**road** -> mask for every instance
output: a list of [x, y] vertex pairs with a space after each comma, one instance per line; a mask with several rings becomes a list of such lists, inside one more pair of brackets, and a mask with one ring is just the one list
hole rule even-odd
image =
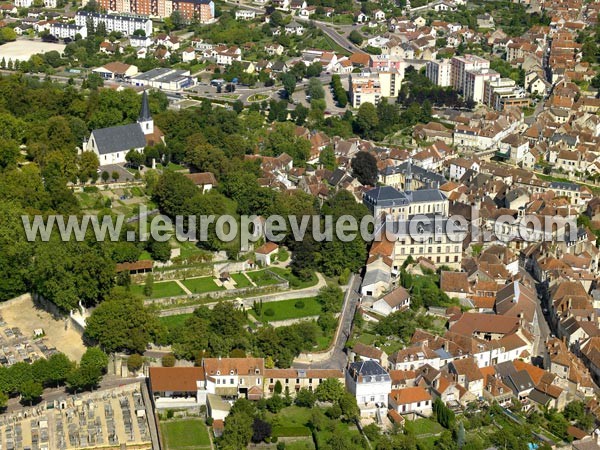
[[298, 363], [294, 363], [292, 367], [299, 368], [322, 369], [345, 369], [347, 362], [347, 356], [344, 350], [347, 342], [351, 334], [353, 320], [360, 298], [359, 289], [362, 282], [362, 275], [355, 275], [349, 288], [346, 293], [342, 313], [340, 317], [340, 322], [333, 353], [329, 359], [308, 364]]

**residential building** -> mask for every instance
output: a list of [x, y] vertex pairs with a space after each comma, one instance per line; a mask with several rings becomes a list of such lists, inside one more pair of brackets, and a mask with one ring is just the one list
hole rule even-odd
[[375, 301], [372, 306], [372, 309], [379, 314], [386, 316], [390, 314], [410, 307], [410, 294], [404, 287], [400, 286], [395, 289], [381, 298]]
[[[159, 18], [165, 18], [170, 16], [173, 11], [179, 11], [185, 19], [189, 21], [194, 20], [203, 23], [208, 23], [213, 21], [215, 16], [213, 0], [139, 0], [135, 1], [117, 0], [98, 0], [101, 10], [119, 13], [126, 13], [144, 15]], [[84, 0], [83, 7], [88, 2]]]
[[252, 20], [256, 18], [256, 12], [252, 10], [248, 10], [240, 9], [235, 12], [235, 18], [238, 20]]
[[82, 11], [78, 11], [75, 16], [75, 24], [80, 27], [87, 27], [90, 20], [96, 30], [100, 23], [104, 24], [108, 33], [114, 32], [119, 32], [127, 36], [133, 35], [136, 30], [143, 30], [146, 36], [150, 36], [153, 30], [152, 21], [149, 17], [136, 15], [130, 15], [105, 14]]
[[428, 417], [433, 414], [433, 401], [431, 395], [422, 387], [417, 386], [413, 387], [408, 387], [391, 391], [389, 398], [389, 406], [394, 410], [401, 414], [417, 413], [424, 416]]
[[218, 395], [225, 398], [236, 399], [240, 397], [245, 397], [251, 400], [258, 400], [263, 397], [264, 358], [203, 358], [201, 367], [205, 370], [206, 386], [207, 393]]
[[464, 84], [462, 87], [462, 92], [465, 98], [470, 99], [478, 103], [483, 103], [485, 92], [485, 83], [492, 83], [500, 80], [500, 74], [493, 70], [488, 68], [475, 68], [477, 69], [467, 70], [464, 75]]
[[347, 390], [355, 396], [362, 416], [375, 416], [380, 408], [385, 413], [388, 405], [388, 398], [391, 391], [391, 379], [388, 373], [379, 363], [370, 360], [350, 363], [347, 368], [345, 377]]
[[473, 55], [468, 54], [463, 56], [454, 56], [451, 60], [451, 85], [460, 93], [464, 93], [467, 82], [467, 72], [476, 69], [489, 69], [490, 65], [489, 61], [483, 58]]
[[398, 93], [400, 89], [403, 76], [398, 70], [377, 72], [364, 71], [359, 74], [349, 74], [350, 96], [350, 101], [353, 107], [357, 108], [363, 103], [367, 103], [378, 104], [382, 98], [391, 97], [397, 97]]
[[441, 60], [428, 61], [426, 65], [426, 75], [429, 80], [436, 85], [443, 87], [447, 87], [452, 85], [452, 62], [448, 59]]
[[50, 24], [49, 33], [53, 36], [60, 39], [70, 39], [74, 40], [78, 33], [82, 39], [87, 38], [87, 27], [74, 24], [70, 24], [58, 22]]
[[206, 403], [206, 396], [204, 370], [202, 367], [151, 367], [149, 370], [149, 388], [154, 402], [154, 406], [158, 409], [198, 407]]

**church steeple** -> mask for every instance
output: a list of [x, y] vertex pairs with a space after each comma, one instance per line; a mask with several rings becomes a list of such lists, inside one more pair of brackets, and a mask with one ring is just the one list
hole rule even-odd
[[406, 193], [411, 191], [412, 179], [412, 169], [411, 165], [412, 163], [411, 158], [408, 158], [407, 167], [405, 175], [405, 189]]
[[154, 126], [153, 121], [150, 110], [148, 96], [145, 89], [142, 95], [142, 101], [140, 113], [138, 118], [138, 122], [142, 128], [142, 130], [145, 135], [152, 134], [154, 131]]

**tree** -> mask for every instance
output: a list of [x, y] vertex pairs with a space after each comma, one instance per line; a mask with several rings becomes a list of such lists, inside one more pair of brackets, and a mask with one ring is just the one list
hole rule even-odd
[[148, 242], [147, 249], [150, 254], [154, 260], [158, 261], [165, 262], [169, 261], [171, 254], [171, 247], [168, 241], [163, 242], [155, 240], [152, 237]]
[[305, 388], [302, 388], [297, 392], [295, 400], [295, 404], [301, 407], [312, 408], [316, 402], [315, 393]]
[[375, 106], [371, 103], [362, 103], [359, 108], [354, 122], [358, 132], [364, 136], [368, 138], [372, 135], [373, 131], [377, 128], [379, 121], [376, 110]]
[[47, 370], [46, 383], [51, 386], [57, 386], [65, 382], [69, 373], [74, 369], [74, 364], [64, 353], [55, 353], [48, 359]]
[[355, 396], [348, 392], [344, 392], [342, 396], [338, 399], [338, 403], [343, 414], [348, 421], [352, 421], [360, 417], [360, 410], [357, 403]]
[[111, 176], [111, 177], [115, 183], [116, 183], [120, 176], [118, 171], [112, 171]]
[[289, 72], [283, 74], [281, 79], [287, 96], [290, 101], [292, 97], [293, 92], [294, 93], [297, 81], [295, 76], [291, 73]]
[[127, 367], [130, 372], [134, 372], [134, 373], [139, 371], [143, 365], [144, 361], [144, 358], [139, 354], [132, 354], [127, 360]]
[[43, 386], [39, 382], [31, 380], [27, 380], [21, 387], [19, 393], [21, 397], [21, 402], [31, 405], [35, 402], [39, 400], [43, 392]]
[[108, 172], [105, 169], [103, 172], [102, 170], [101, 177], [102, 181], [105, 183], [109, 180], [110, 176]]
[[337, 164], [335, 153], [331, 146], [328, 146], [324, 149], [323, 149], [319, 155], [319, 163], [325, 168], [333, 171], [336, 167], [336, 162]]
[[175, 30], [179, 30], [183, 28], [185, 25], [185, 19], [180, 11], [176, 10], [174, 10], [171, 14], [170, 18], [172, 23]]
[[4, 43], [5, 42], [15, 41], [17, 37], [16, 33], [12, 28], [8, 27], [4, 27], [0, 29], [0, 41]]
[[318, 61], [316, 61], [309, 65], [306, 71], [306, 77], [309, 78], [317, 77], [322, 73], [323, 69], [322, 64]]
[[176, 362], [176, 358], [175, 357], [172, 353], [167, 353], [169, 354], [164, 355], [161, 360], [163, 368], [164, 367], [174, 367]]
[[259, 443], [265, 440], [271, 436], [272, 428], [271, 424], [265, 421], [258, 418], [255, 418], [252, 427], [253, 433], [251, 439], [253, 443]]
[[350, 41], [356, 45], [360, 46], [363, 42], [364, 38], [361, 33], [357, 30], [353, 30], [349, 35], [348, 37]]
[[79, 156], [79, 172], [78, 176], [80, 180], [84, 182], [90, 179], [94, 180], [97, 179], [97, 171], [99, 166], [99, 162], [98, 157], [94, 152], [84, 151]]
[[374, 186], [377, 182], [378, 175], [377, 162], [374, 156], [367, 152], [361, 151], [356, 154], [356, 156], [352, 159], [351, 164], [353, 175], [364, 185]]
[[344, 386], [337, 379], [333, 378], [328, 378], [323, 381], [317, 388], [315, 392], [316, 398], [320, 401], [336, 402], [341, 398], [345, 391]]
[[282, 393], [282, 385], [280, 381], [278, 380], [277, 380], [274, 387], [274, 394], [279, 395]]
[[254, 433], [253, 430], [253, 424], [254, 420], [253, 415], [245, 411], [239, 411], [235, 410], [236, 405], [241, 401], [239, 399], [232, 408], [232, 410], [225, 420], [225, 424], [223, 434], [220, 443], [220, 447], [226, 450], [238, 450], [247, 447]]
[[325, 93], [320, 81], [316, 78], [311, 78], [309, 81], [309, 85], [307, 91], [311, 98], [311, 103], [313, 99], [314, 100], [322, 99], [325, 97]]
[[153, 289], [154, 279], [153, 275], [150, 272], [146, 277], [143, 289], [143, 292], [146, 297], [151, 297], [153, 293]]
[[137, 169], [138, 168], [144, 163], [145, 159], [144, 155], [138, 151], [134, 149], [130, 149], [127, 153], [125, 157], [126, 161], [132, 166]]
[[4, 409], [8, 406], [7, 405], [9, 399], [9, 396], [5, 393], [0, 391], [0, 409]]
[[143, 304], [143, 300], [126, 296], [120, 297], [114, 296], [101, 303], [92, 313], [88, 319], [85, 333], [86, 337], [93, 339], [107, 352], [124, 351], [143, 353], [148, 343], [160, 337], [164, 331], [156, 316]]
[[183, 212], [183, 206], [187, 199], [193, 197], [198, 193], [198, 189], [192, 181], [180, 173], [166, 170], [160, 177], [154, 191], [154, 199], [156, 200], [161, 211], [171, 217], [174, 217]]

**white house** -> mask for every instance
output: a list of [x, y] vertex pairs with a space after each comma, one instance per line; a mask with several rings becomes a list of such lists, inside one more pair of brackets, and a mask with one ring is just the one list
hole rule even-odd
[[246, 10], [240, 9], [242, 10], [238, 10], [235, 12], [235, 16], [236, 20], [242, 20], [246, 21], [248, 20], [252, 20], [256, 18], [256, 12], [251, 10]]
[[377, 10], [373, 12], [373, 19], [378, 22], [384, 21], [386, 19], [385, 14], [382, 10]]
[[176, 408], [188, 408], [198, 407], [206, 403], [206, 392], [204, 388], [205, 379], [203, 367], [151, 367], [149, 370], [149, 385], [151, 394], [154, 400], [154, 404], [157, 409]]
[[191, 47], [188, 47], [182, 51], [182, 60], [183, 62], [187, 62], [194, 61], [196, 58], [195, 50]]
[[279, 249], [278, 245], [272, 242], [267, 242], [263, 245], [255, 250], [255, 257], [257, 263], [263, 266], [268, 266], [272, 263], [272, 259], [277, 253]]
[[478, 162], [471, 160], [467, 160], [463, 158], [456, 158], [450, 162], [450, 180], [460, 180], [467, 170], [472, 170], [479, 173], [480, 167]]
[[346, 373], [346, 388], [351, 394], [355, 396], [362, 416], [375, 416], [379, 408], [383, 408], [382, 414], [387, 408], [389, 395], [391, 391], [391, 379], [388, 373], [379, 363], [370, 360], [351, 363], [348, 366]]
[[410, 296], [408, 292], [404, 287], [400, 286], [373, 303], [372, 309], [378, 313], [386, 316], [392, 313], [410, 307]]
[[389, 396], [389, 404], [391, 408], [401, 414], [418, 413], [428, 417], [432, 415], [433, 411], [432, 407], [433, 401], [431, 396], [423, 387], [418, 386], [414, 387], [409, 387], [402, 389], [393, 390]]

